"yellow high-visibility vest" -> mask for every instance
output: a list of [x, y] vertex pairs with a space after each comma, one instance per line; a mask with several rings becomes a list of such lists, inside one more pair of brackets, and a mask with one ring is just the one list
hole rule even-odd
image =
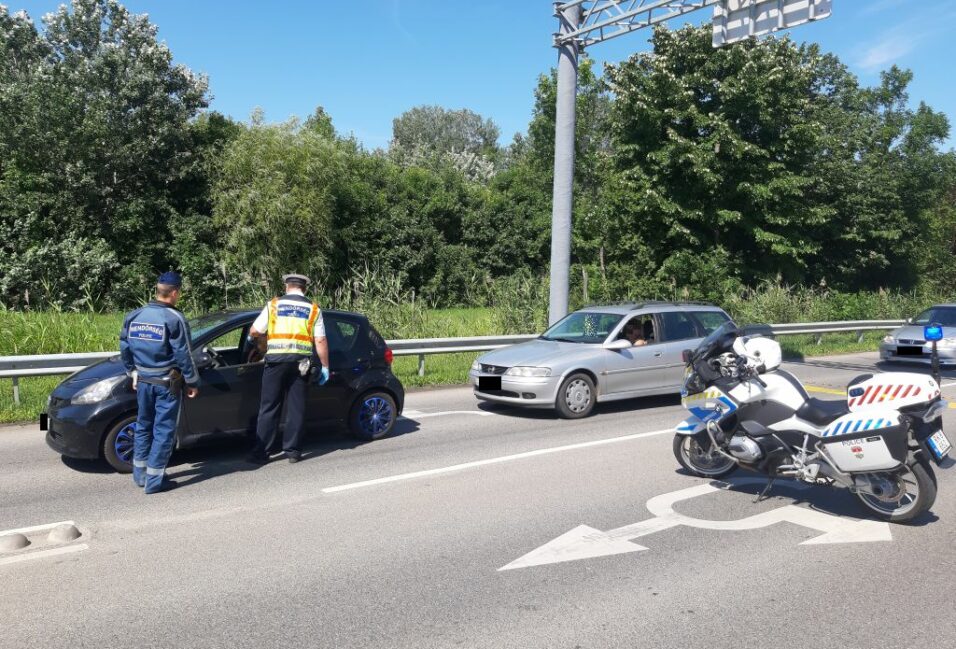
[[269, 302], [269, 315], [267, 337], [267, 356], [280, 354], [284, 355], [293, 354], [307, 356], [312, 354], [313, 346], [313, 333], [315, 324], [320, 314], [320, 310], [317, 305], [299, 301], [286, 300], [275, 298]]

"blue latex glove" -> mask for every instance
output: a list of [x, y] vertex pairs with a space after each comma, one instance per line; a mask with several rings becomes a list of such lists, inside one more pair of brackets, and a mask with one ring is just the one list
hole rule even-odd
[[329, 369], [323, 366], [320, 371], [320, 377], [318, 383], [319, 385], [323, 385], [329, 380], [330, 374]]

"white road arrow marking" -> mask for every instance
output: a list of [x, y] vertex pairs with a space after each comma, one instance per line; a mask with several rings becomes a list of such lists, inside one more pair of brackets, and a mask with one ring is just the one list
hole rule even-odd
[[[789, 522], [825, 533], [800, 543], [806, 545], [841, 543], [890, 541], [892, 537], [888, 523], [875, 521], [849, 519], [792, 505], [788, 505], [739, 520], [719, 521], [693, 518], [674, 512], [673, 505], [678, 502], [744, 485], [765, 482], [755, 478], [743, 478], [730, 483], [716, 481], [656, 496], [647, 501], [646, 507], [655, 517], [605, 532], [583, 525], [579, 526], [499, 569], [499, 571], [641, 551], [649, 549], [631, 542], [635, 539], [660, 531], [681, 525], [704, 529], [737, 531], [758, 529], [782, 522]], [[780, 485], [803, 490], [809, 486], [798, 483], [786, 483]]]

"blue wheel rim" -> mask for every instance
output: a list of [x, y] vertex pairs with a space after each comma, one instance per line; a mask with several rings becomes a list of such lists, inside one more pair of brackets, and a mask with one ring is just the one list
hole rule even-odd
[[121, 429], [114, 441], [114, 451], [118, 459], [127, 463], [132, 463], [133, 452], [134, 448], [134, 442], [135, 424], [131, 423]]
[[393, 416], [393, 411], [392, 407], [386, 399], [377, 396], [373, 396], [364, 400], [359, 413], [359, 422], [362, 432], [370, 436], [378, 436], [384, 433], [388, 429], [391, 424]]

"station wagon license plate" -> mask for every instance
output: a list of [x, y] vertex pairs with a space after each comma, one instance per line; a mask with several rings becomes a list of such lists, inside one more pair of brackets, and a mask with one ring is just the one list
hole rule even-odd
[[479, 390], [501, 390], [501, 376], [478, 376], [478, 386]]
[[945, 435], [942, 430], [936, 432], [926, 439], [927, 445], [935, 457], [937, 461], [942, 461], [948, 454], [951, 449], [951, 444]]
[[897, 349], [897, 354], [901, 356], [920, 356], [923, 352], [923, 348], [918, 346], [899, 346]]

